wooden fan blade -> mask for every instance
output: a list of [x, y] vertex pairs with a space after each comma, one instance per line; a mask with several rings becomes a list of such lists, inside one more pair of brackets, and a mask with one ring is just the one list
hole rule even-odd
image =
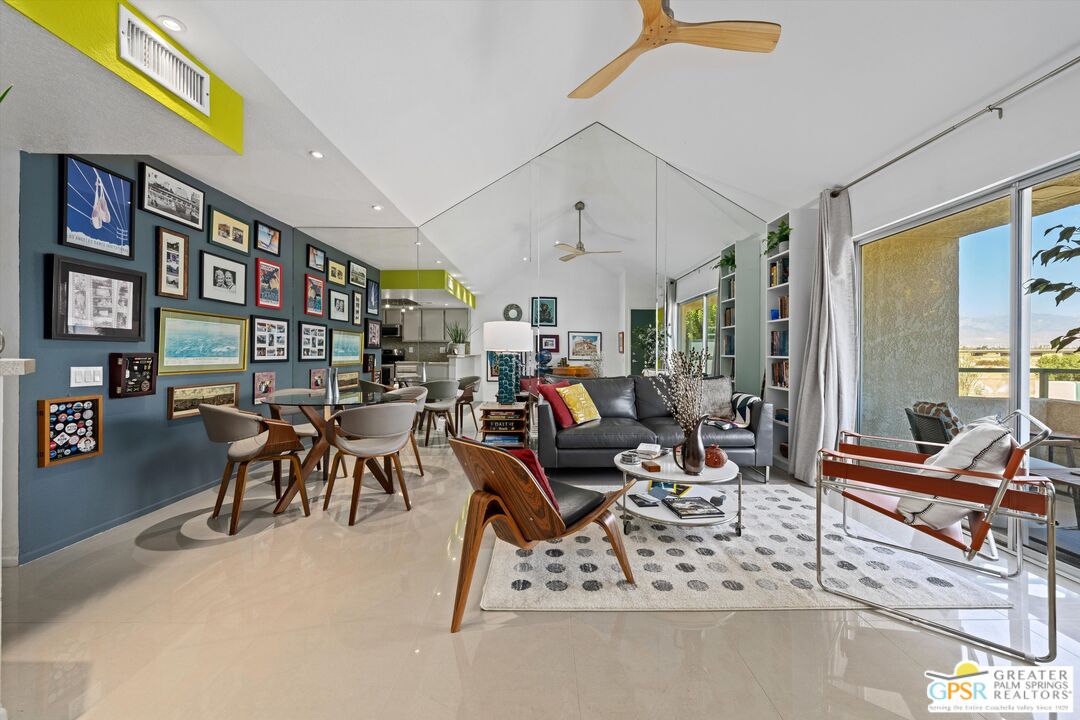
[[560, 257], [559, 260], [565, 262], [567, 262], [581, 256], [581, 253], [573, 253], [575, 254], [565, 255]]
[[671, 15], [665, 6], [665, 0], [638, 0], [642, 10], [644, 25], [648, 26], [663, 14]]
[[575, 253], [575, 254], [579, 252], [575, 246], [560, 242], [555, 244], [554, 247], [558, 248], [566, 252]]
[[621, 253], [624, 251], [616, 250], [611, 251], [587, 251], [581, 254], [587, 255], [592, 254], [610, 254]]
[[773, 51], [780, 37], [782, 27], [775, 23], [752, 21], [719, 21], [699, 23], [686, 23], [675, 21], [671, 33], [669, 42], [680, 42], [709, 47], [740, 51], [769, 53]]
[[568, 95], [569, 98], [580, 99], [591, 98], [610, 84], [639, 56], [650, 48], [640, 38], [625, 51], [612, 61], [600, 69]]

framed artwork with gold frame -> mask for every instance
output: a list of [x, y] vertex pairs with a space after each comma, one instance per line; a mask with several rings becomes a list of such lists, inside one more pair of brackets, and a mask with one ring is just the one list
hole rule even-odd
[[247, 367], [248, 337], [248, 318], [165, 308], [160, 308], [158, 316], [158, 335], [159, 375], [166, 375], [244, 371]]

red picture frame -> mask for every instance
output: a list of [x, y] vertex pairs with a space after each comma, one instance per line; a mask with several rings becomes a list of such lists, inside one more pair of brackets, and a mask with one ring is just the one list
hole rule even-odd
[[[305, 299], [304, 312], [309, 315], [321, 317], [325, 314], [325, 279], [309, 274], [305, 274]], [[317, 296], [312, 295], [315, 288], [318, 292]]]
[[[279, 310], [284, 307], [284, 291], [285, 287], [284, 270], [281, 264], [261, 258], [256, 258], [256, 281], [254, 284], [255, 300], [256, 307]], [[273, 301], [273, 293], [271, 289], [264, 290], [263, 282], [264, 276], [264, 268], [271, 269], [276, 269], [278, 283], [276, 296], [277, 300], [276, 305]]]

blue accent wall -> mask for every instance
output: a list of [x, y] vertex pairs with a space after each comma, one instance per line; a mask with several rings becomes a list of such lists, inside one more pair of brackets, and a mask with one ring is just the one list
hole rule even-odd
[[[304, 319], [363, 332], [363, 327], [304, 315], [304, 274], [320, 274], [305, 267], [309, 242], [325, 250], [327, 257], [347, 265], [350, 260], [365, 264], [369, 278], [379, 280], [379, 269], [317, 241], [262, 212], [152, 158], [127, 156], [82, 156], [89, 161], [138, 183], [138, 162], [146, 162], [206, 192], [206, 203], [252, 225], [252, 252], [248, 257], [208, 243], [207, 234], [151, 213], [135, 209], [133, 261], [59, 244], [61, 156], [23, 154], [21, 160], [20, 228], [20, 356], [37, 359], [37, 371], [20, 381], [19, 496], [20, 563], [29, 561], [219, 483], [225, 460], [225, 446], [209, 444], [199, 417], [168, 421], [166, 417], [167, 387], [239, 381], [242, 409], [260, 409], [252, 404], [253, 372], [275, 370], [277, 387], [308, 387], [309, 369], [328, 364], [298, 361], [297, 321]], [[108, 398], [108, 355], [113, 352], [157, 351], [157, 310], [160, 306], [237, 316], [260, 315], [290, 319], [289, 363], [250, 363], [245, 372], [159, 376], [155, 395], [121, 399]], [[145, 339], [137, 343], [46, 339], [51, 281], [47, 276], [47, 256], [52, 253], [146, 273]], [[103, 394], [102, 426], [103, 454], [48, 468], [37, 468], [37, 401], [49, 397]], [[156, 296], [157, 229], [160, 225], [190, 237], [188, 301]], [[247, 305], [243, 307], [199, 298], [202, 249], [247, 264]], [[284, 270], [284, 309], [276, 311], [254, 306], [256, 256], [280, 263]], [[254, 249], [254, 223], [257, 219], [282, 230], [280, 258]], [[105, 387], [70, 388], [71, 366], [101, 366], [104, 370]]]

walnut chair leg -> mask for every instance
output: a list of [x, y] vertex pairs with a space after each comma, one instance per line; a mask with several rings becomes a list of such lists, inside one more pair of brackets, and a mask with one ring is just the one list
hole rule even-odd
[[225, 497], [232, 472], [234, 463], [231, 461], [227, 461], [219, 489], [214, 509], [211, 515], [211, 519], [217, 518], [219, 514]]
[[298, 490], [302, 503], [303, 512], [305, 516], [310, 516], [310, 508], [306, 490], [306, 485], [302, 475], [302, 467], [299, 458], [295, 453], [289, 456], [291, 466], [290, 471], [290, 481], [298, 483]]
[[426, 412], [427, 418], [427, 425], [425, 435], [425, 446], [430, 446], [430, 436], [431, 430], [435, 417], [435, 413], [428, 411], [430, 412]]
[[448, 439], [451, 437], [457, 437], [457, 433], [455, 424], [450, 412], [447, 412], [445, 416], [446, 420], [446, 430]]
[[610, 510], [606, 510], [594, 521], [603, 528], [610, 542], [612, 548], [623, 571], [627, 581], [631, 584], [636, 584], [628, 560], [622, 538], [622, 534], [619, 530], [617, 520]]
[[418, 449], [418, 445], [414, 434], [410, 431], [410, 440], [415, 457], [417, 462], [419, 474], [422, 478], [424, 475], [424, 471]]
[[366, 463], [362, 462], [358, 459], [354, 473], [354, 481], [351, 506], [350, 508], [349, 525], [352, 526], [355, 524], [358, 508], [364, 470]]
[[281, 461], [274, 461], [273, 466], [273, 473], [272, 477], [274, 485], [276, 499], [280, 500], [282, 491], [281, 484], [281, 476], [282, 470], [281, 465]]
[[396, 472], [398, 478], [399, 484], [407, 511], [411, 510], [411, 505], [403, 474], [399, 453], [395, 453], [388, 457], [392, 459]]
[[471, 584], [486, 524], [485, 517], [489, 501], [478, 493], [474, 493], [470, 498], [460, 559], [459, 570], [451, 628], [451, 634], [459, 631]]
[[237, 473], [234, 491], [229, 535], [235, 535], [238, 529], [240, 514], [247, 477], [248, 467], [249, 463], [245, 461], [240, 464]]
[[332, 465], [332, 471], [329, 475], [329, 478], [324, 493], [323, 511], [327, 510], [331, 497], [337, 475], [338, 466], [342, 459], [340, 452], [335, 455]]

